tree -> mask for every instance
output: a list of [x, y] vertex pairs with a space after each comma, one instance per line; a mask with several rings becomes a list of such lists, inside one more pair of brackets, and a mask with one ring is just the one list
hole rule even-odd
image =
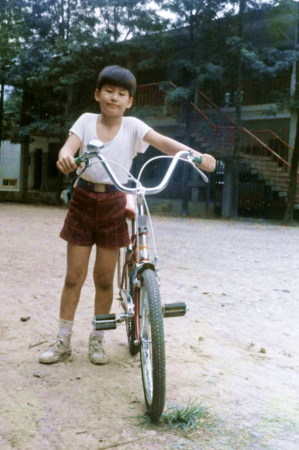
[[[266, 4], [248, 0], [237, 0], [233, 5], [238, 7], [238, 11], [229, 12], [225, 22], [230, 33], [223, 33], [223, 41], [222, 52], [219, 56], [218, 63], [223, 68], [220, 83], [234, 86], [234, 94], [236, 138], [232, 164], [230, 181], [226, 183], [229, 188], [228, 196], [224, 186], [224, 192], [229, 201], [225, 200], [225, 217], [233, 217], [237, 215], [238, 198], [238, 165], [240, 145], [240, 131], [242, 131], [242, 96], [244, 80], [253, 79], [269, 79], [289, 74], [295, 52], [289, 47], [290, 33], [297, 27], [294, 23], [298, 16], [294, 8], [294, 2], [286, 0], [270, 2]], [[258, 37], [248, 34], [247, 27], [264, 17], [263, 28], [259, 30]], [[274, 99], [279, 107], [280, 98], [276, 95]], [[261, 45], [263, 38], [267, 45]], [[285, 95], [283, 99], [284, 107], [286, 103]]]
[[156, 9], [152, 6], [152, 2], [147, 0], [94, 0], [98, 10], [105, 32], [111, 36], [114, 42], [121, 40], [126, 40], [135, 36], [147, 35], [162, 30], [166, 22], [162, 17], [157, 14]]
[[235, 78], [236, 94], [235, 98], [236, 124], [236, 129], [235, 140], [232, 158], [226, 162], [225, 173], [225, 181], [223, 191], [223, 195], [222, 216], [226, 218], [238, 217], [239, 189], [239, 162], [241, 146], [241, 139], [240, 130], [242, 126], [242, 98], [243, 76], [243, 53], [242, 51], [244, 47], [244, 17], [246, 10], [247, 4], [246, 0], [239, 0], [239, 5], [237, 29], [237, 36], [231, 39], [232, 42], [230, 50], [235, 61]]
[[[217, 32], [217, 24], [216, 19], [220, 13], [225, 9], [226, 1], [204, 0], [169, 0], [158, 2], [164, 10], [170, 11], [175, 16], [172, 25], [175, 31], [170, 33], [165, 42], [173, 50], [168, 52], [170, 57], [169, 64], [171, 74], [171, 80], [179, 85], [175, 90], [169, 91], [166, 98], [169, 103], [180, 103], [181, 115], [184, 125], [184, 141], [187, 145], [194, 146], [192, 138], [193, 130], [193, 119], [191, 102], [194, 101], [194, 88], [213, 77], [214, 79], [217, 68], [217, 58], [215, 54], [215, 48], [219, 47], [220, 43], [220, 37]], [[182, 181], [183, 202], [182, 209], [184, 214], [188, 214], [188, 204], [189, 190], [188, 186], [189, 170], [186, 166], [183, 172]]]
[[[129, 42], [127, 46], [124, 42], [115, 44], [115, 40], [122, 39], [142, 34], [152, 33], [162, 28], [163, 20], [148, 6], [150, 2], [145, 0], [133, 1], [127, 0], [110, 2], [99, 0], [22, 0], [22, 21], [25, 31], [18, 57], [15, 62], [15, 74], [13, 84], [21, 89], [25, 86], [34, 93], [29, 113], [31, 118], [26, 124], [21, 125], [20, 133], [23, 135], [40, 133], [61, 136], [65, 127], [65, 120], [70, 121], [90, 103], [97, 73], [103, 66], [112, 62], [115, 56], [130, 66], [132, 58], [127, 57], [128, 53], [134, 54], [139, 45]], [[146, 51], [141, 58], [139, 50], [136, 65], [148, 56]], [[145, 46], [141, 43], [140, 49]]]
[[61, 136], [65, 129], [65, 116], [70, 114], [71, 105], [75, 102], [75, 88], [83, 83], [90, 85], [90, 80], [94, 80], [97, 68], [95, 63], [101, 61], [100, 56], [96, 54], [97, 50], [106, 39], [100, 31], [96, 29], [97, 20], [93, 2], [89, 0], [62, 0], [58, 2], [53, 0], [25, 0], [23, 10], [23, 21], [27, 30], [27, 35], [22, 44], [22, 50], [16, 63], [17, 71], [14, 81], [15, 86], [25, 87], [34, 93], [30, 109], [30, 119], [27, 124], [21, 127], [21, 134], [30, 134], [39, 133]]
[[204, 72], [208, 72], [209, 63], [213, 61], [215, 53], [215, 49], [220, 43], [220, 37], [217, 32], [216, 18], [223, 12], [227, 2], [220, 0], [165, 0], [156, 2], [161, 5], [162, 10], [171, 12], [175, 17], [171, 24], [175, 32], [169, 33], [168, 42], [172, 41], [176, 41], [176, 49], [175, 53], [171, 53], [171, 58], [177, 66], [181, 66], [181, 73], [184, 80], [184, 86], [196, 85]]
[[26, 30], [22, 18], [23, 1], [11, 0], [0, 0], [0, 83], [0, 141], [6, 137], [6, 131], [3, 126], [4, 122], [4, 103], [5, 85], [14, 85], [14, 78], [16, 62], [20, 56], [21, 50], [21, 42], [26, 38]]
[[299, 159], [299, 90], [297, 76], [298, 45], [298, 36], [299, 14], [299, 4], [297, 3], [296, 7], [295, 16], [294, 39], [293, 66], [292, 80], [291, 87], [291, 100], [293, 103], [293, 108], [296, 109], [296, 115], [297, 121], [295, 143], [291, 161], [290, 176], [287, 199], [287, 203], [285, 213], [283, 219], [283, 223], [288, 224], [292, 222], [294, 213], [294, 207], [296, 200], [296, 192], [298, 188], [298, 181], [299, 173], [298, 175]]
[[288, 191], [287, 199], [287, 203], [285, 213], [282, 221], [286, 224], [290, 224], [293, 220], [295, 200], [296, 198], [296, 193], [298, 185], [298, 180], [299, 172], [298, 174], [299, 160], [299, 123], [298, 118], [299, 112], [299, 108], [297, 108], [297, 120], [296, 135], [294, 149], [292, 156], [291, 163], [290, 175]]
[[[74, 70], [79, 49], [88, 49], [89, 44], [93, 46], [97, 35], [94, 27], [96, 22], [90, 2], [83, 0], [44, 0], [40, 2], [36, 0], [20, 0], [22, 1], [5, 2], [4, 17], [4, 24], [9, 33], [2, 35], [2, 44], [7, 43], [7, 49], [5, 55], [11, 62], [9, 70], [4, 73], [9, 76], [3, 83], [12, 85], [21, 91], [22, 100], [19, 117], [19, 121], [15, 136], [10, 136], [16, 141], [21, 142], [21, 188], [23, 200], [26, 200], [28, 177], [29, 143], [30, 136], [36, 134], [65, 136], [65, 113], [68, 103], [69, 85], [74, 82], [70, 69], [78, 78], [84, 69], [80, 61], [80, 70]], [[5, 44], [1, 47], [6, 49]]]
[[[291, 110], [295, 110], [298, 119], [299, 115], [296, 87], [296, 69], [298, 57], [298, 17], [299, 13], [298, 4], [292, 1], [286, 0], [274, 1], [270, 4], [263, 6], [268, 25], [266, 30], [268, 42], [267, 47], [262, 48], [258, 46], [253, 46], [252, 43], [243, 47], [242, 52], [243, 60], [246, 65], [247, 75], [251, 73], [263, 78], [273, 78], [292, 73], [292, 85], [290, 93], [280, 94], [275, 93], [273, 100], [276, 104], [278, 109], [287, 107]], [[298, 122], [297, 118], [297, 133], [295, 144], [295, 148], [292, 156], [287, 200], [287, 204], [284, 216], [284, 223], [291, 222], [293, 216], [298, 176], [298, 166], [299, 152]], [[293, 37], [294, 47], [293, 50], [290, 45]]]

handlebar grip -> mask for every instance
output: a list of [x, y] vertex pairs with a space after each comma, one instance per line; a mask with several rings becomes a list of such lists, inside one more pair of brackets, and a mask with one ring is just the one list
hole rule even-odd
[[79, 156], [75, 158], [74, 161], [77, 166], [78, 166], [84, 161], [82, 157], [83, 156]]
[[201, 164], [202, 160], [202, 157], [198, 157], [196, 156], [193, 160], [193, 162], [197, 164]]

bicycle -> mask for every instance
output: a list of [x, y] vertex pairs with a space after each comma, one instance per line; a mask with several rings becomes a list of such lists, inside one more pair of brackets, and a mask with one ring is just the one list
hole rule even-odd
[[[181, 160], [188, 162], [198, 171], [204, 180], [208, 182], [207, 176], [194, 164], [200, 164], [201, 159], [193, 156], [192, 151], [180, 151], [173, 157], [164, 155], [152, 158], [143, 165], [136, 179], [128, 172], [129, 180], [135, 182], [135, 187], [125, 186], [119, 182], [110, 165], [111, 163], [100, 153], [104, 146], [100, 141], [91, 141], [87, 147], [87, 152], [74, 159], [77, 165], [84, 163], [86, 168], [90, 165], [92, 158], [96, 158], [103, 166], [117, 189], [128, 194], [136, 195], [135, 213], [131, 218], [131, 244], [125, 248], [120, 249], [117, 267], [117, 276], [120, 304], [123, 311], [119, 316], [112, 314], [95, 316], [93, 323], [97, 330], [115, 329], [118, 323], [125, 321], [129, 350], [132, 356], [140, 353], [142, 379], [146, 408], [152, 422], [158, 422], [163, 412], [165, 402], [166, 382], [165, 340], [163, 318], [169, 317], [184, 316], [188, 310], [185, 302], [166, 304], [161, 304], [157, 263], [158, 258], [154, 236], [153, 227], [145, 197], [148, 194], [155, 194], [162, 191], [166, 187], [177, 164]], [[171, 158], [172, 160], [163, 179], [157, 187], [144, 187], [140, 180], [145, 167], [153, 161], [162, 158]], [[153, 241], [153, 250], [154, 256], [151, 260], [148, 238], [148, 224], [149, 224]]]

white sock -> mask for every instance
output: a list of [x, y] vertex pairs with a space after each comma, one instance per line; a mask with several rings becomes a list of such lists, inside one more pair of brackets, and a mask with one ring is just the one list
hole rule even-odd
[[92, 328], [91, 335], [92, 336], [101, 336], [103, 340], [104, 334], [104, 330], [96, 330], [94, 323]]
[[70, 337], [72, 333], [72, 329], [74, 321], [68, 321], [61, 318], [59, 320], [59, 325], [58, 336], [63, 337]]

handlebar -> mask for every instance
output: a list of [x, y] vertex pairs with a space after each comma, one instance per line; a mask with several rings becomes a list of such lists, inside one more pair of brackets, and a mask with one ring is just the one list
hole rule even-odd
[[[136, 182], [136, 187], [131, 188], [123, 185], [117, 178], [112, 169], [110, 164], [100, 152], [100, 150], [105, 146], [99, 141], [91, 141], [87, 146], [87, 152], [75, 158], [75, 162], [78, 166], [82, 163], [87, 161], [92, 158], [96, 158], [99, 159], [108, 175], [117, 189], [128, 194], [155, 194], [164, 190], [167, 185], [176, 166], [179, 160], [183, 160], [190, 163], [199, 173], [207, 183], [208, 179], [202, 171], [196, 167], [194, 163], [199, 164], [202, 162], [202, 158], [193, 155], [192, 150], [184, 151], [186, 150], [180, 151], [173, 156], [169, 156], [172, 160], [162, 180], [158, 186], [152, 187], [144, 187], [141, 183], [139, 178], [143, 169], [151, 160], [147, 161], [140, 170], [138, 178], [136, 180], [130, 173], [130, 179]], [[118, 164], [114, 162], [112, 164]]]

